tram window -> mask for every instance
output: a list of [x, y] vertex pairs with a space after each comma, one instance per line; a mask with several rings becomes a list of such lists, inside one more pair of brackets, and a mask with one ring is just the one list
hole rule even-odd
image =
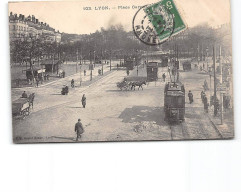
[[182, 97], [178, 97], [177, 100], [177, 102], [178, 106], [182, 106], [183, 102], [183, 98]]

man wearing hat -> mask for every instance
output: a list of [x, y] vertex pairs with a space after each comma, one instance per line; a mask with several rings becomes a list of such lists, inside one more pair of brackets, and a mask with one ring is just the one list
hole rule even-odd
[[194, 103], [193, 102], [193, 95], [191, 91], [190, 89], [188, 95], [190, 104]]
[[81, 124], [81, 119], [78, 119], [78, 121], [75, 125], [75, 131], [77, 135], [76, 140], [77, 142], [80, 137], [81, 139], [81, 134], [85, 133], [84, 132], [84, 129], [82, 123]]

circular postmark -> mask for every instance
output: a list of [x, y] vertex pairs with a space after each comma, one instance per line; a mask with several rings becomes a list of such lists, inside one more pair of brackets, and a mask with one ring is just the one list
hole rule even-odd
[[167, 9], [163, 6], [157, 6], [152, 8], [151, 11], [147, 8], [151, 5], [146, 5], [142, 7], [134, 14], [132, 25], [133, 31], [136, 37], [142, 42], [148, 45], [158, 45], [163, 43], [169, 39], [173, 33], [174, 32], [175, 22], [173, 14]]

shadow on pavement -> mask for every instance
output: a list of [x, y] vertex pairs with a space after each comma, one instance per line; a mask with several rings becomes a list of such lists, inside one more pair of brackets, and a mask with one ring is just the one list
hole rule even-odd
[[[122, 91], [120, 89], [116, 89], [116, 90], [106, 90], [106, 92], [124, 92], [129, 90], [122, 90]], [[130, 90], [129, 91], [130, 91]]]
[[145, 122], [143, 121], [152, 121], [156, 122], [157, 125], [163, 125], [164, 119], [164, 112], [163, 107], [157, 107], [139, 106], [135, 106], [131, 108], [127, 108], [120, 114], [119, 118], [121, 118], [123, 123]]
[[77, 108], [75, 109], [80, 108], [84, 108], [82, 107], [68, 107], [71, 108]]

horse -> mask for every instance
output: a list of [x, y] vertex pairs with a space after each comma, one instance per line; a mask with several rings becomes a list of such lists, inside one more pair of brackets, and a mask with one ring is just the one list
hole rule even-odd
[[28, 100], [29, 98], [29, 105], [31, 108], [31, 105], [33, 110], [33, 104], [35, 96], [35, 93], [31, 93], [33, 94], [30, 94]]
[[142, 85], [146, 85], [146, 81], [134, 81], [136, 82], [131, 82], [131, 90], [134, 88], [135, 91], [135, 87], [138, 86], [138, 91], [141, 87], [142, 91], [143, 89]]

